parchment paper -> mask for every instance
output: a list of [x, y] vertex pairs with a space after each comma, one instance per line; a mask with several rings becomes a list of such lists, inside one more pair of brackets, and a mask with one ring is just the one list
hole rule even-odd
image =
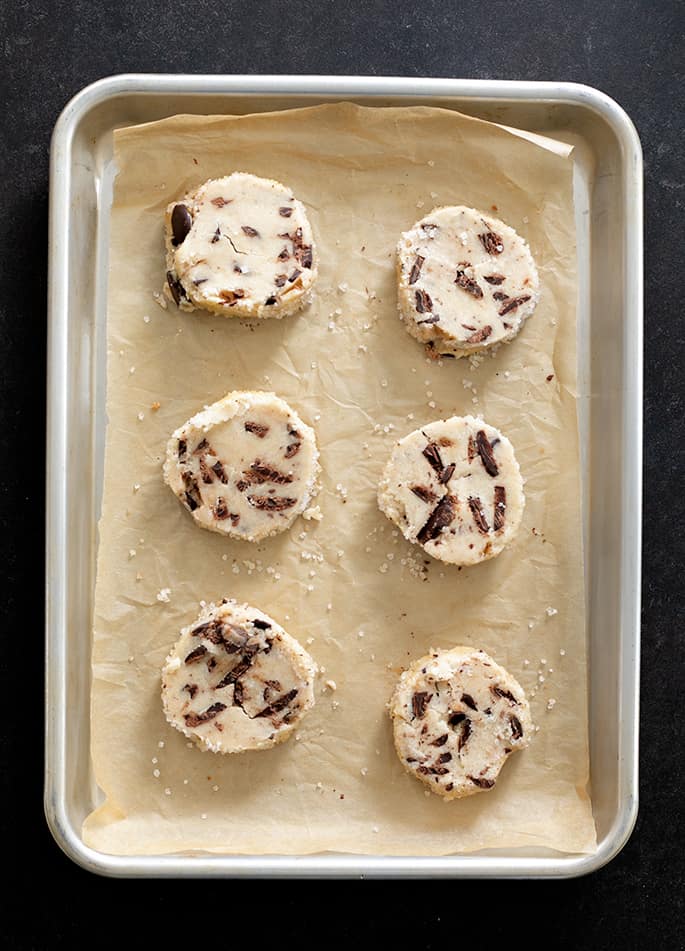
[[[111, 229], [108, 325], [108, 427], [93, 644], [92, 751], [95, 777], [106, 798], [83, 825], [86, 843], [107, 853], [149, 854], [188, 850], [239, 853], [307, 853], [317, 851], [421, 855], [521, 847], [586, 852], [596, 847], [588, 782], [586, 661], [576, 398], [575, 244], [571, 159], [491, 124], [435, 108], [368, 108], [340, 104], [242, 117], [177, 117], [115, 133], [117, 173]], [[284, 181], [307, 206], [319, 247], [320, 273], [314, 305], [297, 317], [253, 323], [161, 309], [152, 299], [164, 278], [162, 219], [166, 204], [206, 179], [242, 170]], [[317, 704], [291, 740], [274, 750], [222, 757], [200, 752], [164, 722], [159, 695], [161, 666], [181, 627], [196, 618], [200, 600], [244, 599], [272, 614], [306, 645], [321, 666]], [[253, 547], [198, 529], [161, 479], [161, 465], [167, 436], [188, 417], [234, 388], [271, 389], [290, 402], [316, 430], [322, 459], [321, 522], [298, 520], [290, 532]], [[397, 236], [434, 206], [461, 203], [492, 211], [525, 235], [540, 268], [541, 303], [517, 339], [474, 369], [466, 360], [431, 362], [397, 319], [393, 266]], [[527, 507], [514, 547], [490, 562], [463, 571], [429, 559], [402, 539], [376, 506], [376, 483], [395, 439], [435, 418], [478, 413], [511, 437], [526, 481]], [[508, 668], [529, 692], [538, 731], [529, 750], [511, 757], [492, 792], [445, 804], [404, 772], [393, 750], [386, 704], [401, 668], [431, 648], [477, 644]]]

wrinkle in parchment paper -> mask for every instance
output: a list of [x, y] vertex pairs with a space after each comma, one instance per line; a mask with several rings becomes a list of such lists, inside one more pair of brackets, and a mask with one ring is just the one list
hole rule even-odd
[[[86, 844], [112, 854], [154, 854], [193, 850], [236, 853], [305, 853], [317, 851], [426, 855], [519, 847], [584, 852], [596, 847], [587, 783], [588, 770], [585, 628], [576, 404], [575, 241], [571, 159], [492, 124], [433, 108], [369, 108], [340, 104], [242, 117], [181, 116], [115, 133], [116, 182], [111, 229], [108, 323], [108, 425], [94, 625], [92, 711], [92, 766], [105, 800], [83, 824]], [[321, 259], [315, 302], [299, 316], [256, 324], [157, 307], [152, 298], [164, 279], [162, 224], [165, 205], [206, 180], [238, 169], [285, 182], [308, 207]], [[308, 648], [321, 666], [317, 704], [291, 741], [270, 751], [220, 757], [200, 752], [164, 722], [159, 695], [159, 670], [180, 629], [197, 615], [200, 600], [243, 599], [271, 613]], [[232, 389], [270, 389], [288, 400], [316, 430], [322, 456], [321, 522], [298, 520], [290, 532], [252, 547], [198, 529], [162, 481], [161, 466], [167, 436], [192, 414]], [[517, 339], [473, 368], [466, 360], [431, 362], [398, 321], [393, 266], [398, 235], [437, 205], [468, 204], [500, 217], [527, 237], [541, 273], [541, 303]], [[521, 530], [512, 548], [486, 564], [461, 570], [429, 559], [403, 539], [376, 507], [376, 484], [395, 439], [435, 418], [478, 413], [511, 437], [525, 478], [527, 503]], [[393, 750], [386, 704], [400, 670], [430, 647], [479, 645], [510, 670], [528, 691], [538, 731], [530, 748], [510, 760], [492, 792], [445, 804], [404, 772]]]

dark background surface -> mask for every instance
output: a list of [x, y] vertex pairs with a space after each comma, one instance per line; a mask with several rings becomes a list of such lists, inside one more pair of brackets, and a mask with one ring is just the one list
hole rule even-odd
[[[13, 948], [51, 948], [99, 933], [135, 946], [147, 928], [159, 939], [171, 928], [185, 947], [192, 941], [289, 946], [300, 936], [308, 943], [351, 942], [385, 948], [393, 938], [420, 949], [465, 942], [472, 924], [478, 946], [507, 941], [520, 930], [531, 944], [580, 948], [684, 948], [683, 733], [683, 459], [683, 252], [682, 99], [685, 7], [677, 2], [467, 2], [357, 0], [280, 2], [175, 2], [19, 2], [7, 0], [0, 7], [4, 100], [0, 203], [0, 446], [4, 463], [0, 487], [0, 524], [3, 546], [2, 593], [6, 619], [0, 663], [4, 692], [1, 736], [2, 840], [13, 885], [5, 894], [7, 911], [0, 915], [0, 943]], [[568, 882], [274, 883], [108, 881], [83, 872], [62, 855], [47, 831], [42, 812], [42, 695], [43, 459], [47, 205], [49, 138], [57, 116], [70, 97], [95, 79], [119, 72], [322, 73], [577, 81], [595, 86], [617, 99], [635, 122], [644, 146], [646, 190], [645, 517], [640, 819], [628, 846], [608, 867], [587, 878]], [[317, 927], [301, 924], [313, 911], [324, 915]]]

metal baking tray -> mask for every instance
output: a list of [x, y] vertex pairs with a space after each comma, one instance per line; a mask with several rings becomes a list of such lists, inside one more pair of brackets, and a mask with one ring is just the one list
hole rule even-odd
[[[49, 345], [48, 386], [45, 813], [54, 838], [67, 855], [88, 870], [114, 876], [484, 877], [570, 877], [598, 869], [618, 853], [631, 833], [637, 812], [642, 426], [642, 158], [639, 138], [627, 114], [612, 100], [593, 88], [575, 84], [387, 77], [120, 75], [89, 85], [66, 106], [56, 125], [52, 141], [49, 246]], [[341, 100], [378, 105], [434, 104], [509, 125], [574, 141], [579, 267], [579, 408], [582, 452], [590, 710], [589, 723], [591, 793], [599, 847], [593, 855], [564, 854], [548, 850], [509, 850], [430, 857], [334, 854], [250, 856], [193, 854], [121, 857], [95, 852], [81, 841], [81, 823], [98, 800], [89, 753], [90, 652], [99, 506], [102, 485], [105, 418], [105, 324], [109, 218], [112, 188], [112, 129], [180, 113], [237, 114]]]

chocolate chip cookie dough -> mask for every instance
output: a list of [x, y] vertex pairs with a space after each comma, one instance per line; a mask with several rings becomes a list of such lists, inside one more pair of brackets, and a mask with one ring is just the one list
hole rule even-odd
[[464, 205], [437, 208], [402, 235], [398, 246], [397, 267], [399, 310], [407, 331], [435, 353], [457, 357], [466, 356], [510, 340], [517, 334], [526, 318], [532, 314], [539, 296], [538, 272], [527, 244], [512, 228], [497, 219]]
[[408, 540], [420, 544], [429, 555], [446, 563], [461, 565], [472, 565], [496, 556], [511, 542], [520, 524], [525, 502], [522, 479], [511, 442], [495, 428], [475, 417], [454, 417], [434, 422], [410, 433], [397, 443], [385, 468], [378, 490], [378, 501], [381, 511], [397, 525]]
[[167, 254], [167, 271], [164, 293], [183, 310], [191, 311], [197, 308], [228, 316], [251, 318], [282, 317], [296, 312], [304, 306], [317, 276], [317, 261], [312, 232], [304, 207], [283, 184], [242, 172], [236, 172], [226, 177], [208, 181], [179, 201], [168, 205], [165, 220], [165, 235]]
[[428, 786], [430, 790], [446, 799], [461, 798], [493, 788], [504, 763], [512, 752], [523, 749], [529, 744], [533, 727], [528, 703], [522, 688], [512, 676], [483, 651], [467, 647], [455, 647], [449, 650], [434, 651], [418, 660], [402, 674], [393, 695], [390, 708], [396, 751], [405, 769]]
[[209, 604], [201, 613], [197, 621], [182, 630], [180, 638], [167, 658], [162, 673], [162, 697], [164, 712], [169, 723], [195, 742], [203, 750], [218, 753], [231, 753], [269, 748], [287, 739], [304, 715], [314, 704], [314, 683], [317, 667], [310, 655], [270, 617], [254, 607], [225, 599], [220, 605]]
[[319, 468], [315, 433], [286, 402], [272, 393], [256, 391], [234, 391], [194, 416], [174, 432], [169, 441], [163, 471], [165, 481], [201, 527], [235, 538], [254, 542], [287, 529], [310, 504]]

